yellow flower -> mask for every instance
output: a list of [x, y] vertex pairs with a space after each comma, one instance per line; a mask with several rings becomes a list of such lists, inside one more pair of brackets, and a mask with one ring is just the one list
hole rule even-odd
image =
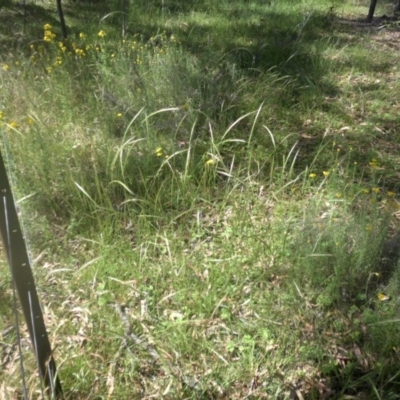
[[106, 36], [106, 32], [104, 30], [100, 30], [98, 33], [98, 37], [100, 38], [104, 38]]
[[55, 59], [54, 63], [53, 64], [54, 66], [58, 66], [62, 65], [62, 58], [59, 56], [58, 55]]
[[206, 161], [205, 164], [207, 165], [211, 165], [215, 164], [215, 160], [214, 159], [210, 159]]
[[2, 68], [4, 71], [8, 71], [9, 67], [8, 64], [2, 64]]
[[10, 130], [18, 128], [18, 123], [14, 121], [10, 121], [8, 125], [8, 129], [6, 130]]
[[157, 157], [161, 157], [163, 154], [162, 148], [160, 147], [158, 147], [155, 152], [157, 156]]
[[122, 117], [122, 113], [117, 113], [117, 117], [120, 118]]
[[368, 194], [369, 192], [369, 190], [367, 189], [363, 189], [360, 191], [364, 194]]
[[386, 301], [390, 300], [390, 297], [387, 295], [383, 293], [378, 293], [377, 296], [378, 300], [382, 301]]
[[388, 197], [392, 197], [396, 194], [394, 192], [390, 191], [388, 191], [387, 194]]
[[338, 192], [338, 194], [337, 192], [335, 196], [337, 197], [335, 198], [341, 198], [342, 196], [342, 194]]
[[314, 173], [310, 173], [312, 174], [309, 174], [309, 177], [312, 179], [316, 177], [318, 175]]
[[331, 173], [328, 171], [323, 171], [323, 175], [326, 177]]
[[52, 26], [51, 25], [47, 23], [48, 24], [45, 24], [43, 28], [45, 29], [43, 30], [51, 30], [52, 28]]
[[381, 192], [380, 191], [380, 188], [372, 188], [372, 192], [377, 193]]
[[64, 43], [62, 42], [58, 42], [58, 46], [62, 52], [65, 52], [67, 49]]
[[75, 50], [76, 55], [80, 57], [84, 57], [85, 55], [85, 54], [84, 50], [77, 48]]
[[372, 168], [377, 168], [379, 167], [378, 162], [379, 161], [375, 158], [374, 158], [369, 162], [369, 166]]
[[52, 42], [53, 40], [56, 36], [53, 32], [49, 30], [45, 30], [44, 35], [44, 36], [43, 40], [47, 42]]
[[79, 37], [84, 40], [87, 38], [86, 34], [82, 32], [79, 34]]

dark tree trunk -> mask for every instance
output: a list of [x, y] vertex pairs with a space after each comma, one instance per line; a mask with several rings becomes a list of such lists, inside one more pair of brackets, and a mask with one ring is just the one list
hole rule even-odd
[[[377, 0], [371, 0], [370, 4], [369, 11], [367, 18], [367, 22], [372, 22], [377, 2]], [[398, 14], [400, 11], [400, 0], [398, 0], [398, 2], [394, 10], [394, 14]]]
[[61, 0], [56, 0], [57, 5], [57, 9], [60, 21], [63, 38], [64, 40], [67, 39], [67, 31], [65, 22], [64, 15], [62, 8]]
[[369, 11], [367, 18], [367, 22], [372, 22], [372, 21], [374, 14], [377, 2], [377, 0], [371, 0], [370, 4]]

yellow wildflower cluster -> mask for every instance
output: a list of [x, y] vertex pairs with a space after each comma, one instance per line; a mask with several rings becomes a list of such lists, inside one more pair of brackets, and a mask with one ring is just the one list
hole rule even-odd
[[32, 125], [36, 122], [35, 121], [32, 117], [28, 116], [20, 120], [24, 122], [20, 125], [19, 123], [14, 120], [5, 120], [5, 114], [4, 110], [0, 110], [0, 128], [1, 126], [5, 127], [7, 132], [11, 132], [18, 129], [21, 129], [21, 125], [27, 127], [28, 126]]
[[63, 42], [58, 42], [58, 46], [63, 53], [66, 52], [67, 48]]
[[61, 66], [63, 63], [62, 57], [58, 56], [55, 59], [54, 63], [52, 64], [55, 66]]
[[86, 55], [83, 49], [77, 48], [76, 47], [75, 52], [78, 57], [84, 57]]
[[56, 35], [56, 34], [52, 32], [52, 26], [49, 24], [45, 24], [44, 27], [44, 36], [43, 40], [47, 42], [51, 42], [55, 39]]
[[373, 158], [369, 163], [369, 165], [370, 167], [375, 169], [379, 168], [378, 160], [375, 158]]
[[[323, 170], [322, 173], [322, 174], [324, 177], [328, 177], [330, 174], [330, 172], [328, 171]], [[310, 173], [309, 176], [309, 178], [313, 179], [317, 177], [317, 174], [315, 173]]]
[[[360, 193], [361, 192], [363, 194], [380, 194], [385, 195], [385, 194], [380, 187], [374, 187], [370, 189], [366, 188], [361, 189]], [[387, 197], [390, 198], [395, 196], [395, 193], [391, 191], [387, 191], [386, 194]]]
[[[30, 59], [32, 64], [36, 65], [40, 64], [48, 74], [54, 73], [60, 66], [69, 66], [68, 59], [73, 58], [80, 60], [92, 57], [101, 62], [116, 62], [121, 57], [128, 57], [136, 65], [142, 65], [146, 63], [155, 64], [162, 62], [162, 58], [168, 55], [170, 45], [179, 45], [179, 42], [174, 35], [168, 36], [165, 31], [155, 35], [144, 43], [139, 34], [134, 35], [132, 40], [123, 39], [119, 46], [113, 40], [107, 41], [109, 33], [102, 29], [98, 31], [94, 35], [90, 35], [84, 32], [78, 32], [74, 38], [70, 38], [66, 41], [57, 40], [57, 36], [53, 27], [50, 23], [43, 26], [44, 32], [43, 41], [48, 43], [37, 44], [30, 44], [31, 55]], [[7, 71], [10, 66], [0, 63], [0, 69]], [[136, 90], [140, 94], [140, 87]]]
[[157, 147], [159, 148], [156, 148], [155, 152], [156, 156], [160, 158], [164, 156], [166, 158], [164, 159], [168, 159], [169, 157], [168, 153], [167, 155], [166, 153], [165, 156], [164, 155], [164, 152], [162, 147]]

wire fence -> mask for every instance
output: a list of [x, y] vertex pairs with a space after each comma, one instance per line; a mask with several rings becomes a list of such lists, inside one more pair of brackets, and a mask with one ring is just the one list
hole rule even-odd
[[24, 353], [22, 347], [21, 324], [18, 307], [18, 298], [20, 303], [34, 353], [39, 375], [41, 398], [47, 397], [57, 400], [63, 398], [63, 393], [55, 362], [47, 333], [28, 254], [27, 248], [19, 220], [14, 199], [3, 158], [0, 152], [0, 229], [4, 250], [6, 254], [11, 273], [12, 281], [13, 303], [14, 325], [1, 332], [2, 336], [15, 330], [18, 350], [23, 398], [27, 400], [31, 398], [28, 394], [26, 373], [24, 363]]

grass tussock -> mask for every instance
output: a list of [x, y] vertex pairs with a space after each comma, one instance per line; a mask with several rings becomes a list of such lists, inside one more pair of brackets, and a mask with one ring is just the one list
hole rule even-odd
[[[126, 13], [127, 34], [121, 39], [119, 2], [64, 2], [69, 39], [63, 41], [52, 2], [29, 2], [23, 14], [13, 0], [0, 7], [0, 108], [1, 150], [6, 156], [34, 264], [35, 275], [66, 399], [186, 398], [203, 399], [276, 398], [357, 398], [396, 399], [399, 387], [399, 274], [397, 266], [400, 246], [386, 240], [398, 231], [398, 75], [396, 54], [390, 48], [399, 31], [396, 22], [377, 29], [354, 18], [366, 15], [366, 6], [325, 1], [168, 1], [162, 2], [134, 1]], [[4, 261], [0, 273], [0, 325], [2, 357], [0, 398], [20, 398], [21, 388], [9, 273]], [[30, 398], [39, 398], [34, 357], [28, 346], [23, 349]]]

